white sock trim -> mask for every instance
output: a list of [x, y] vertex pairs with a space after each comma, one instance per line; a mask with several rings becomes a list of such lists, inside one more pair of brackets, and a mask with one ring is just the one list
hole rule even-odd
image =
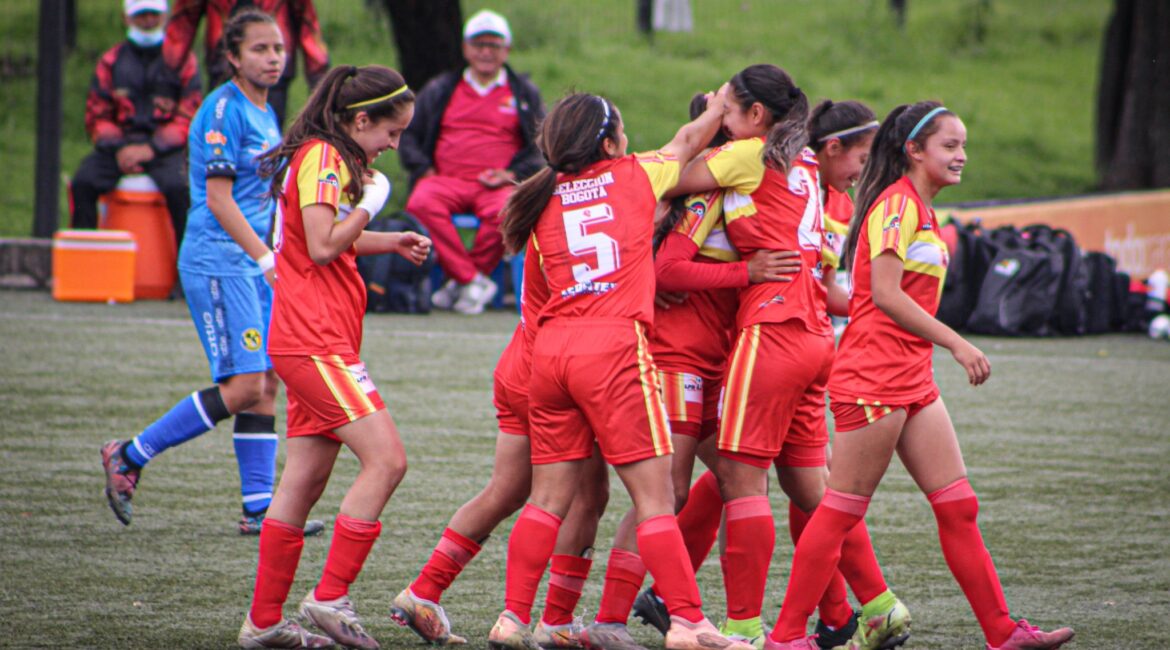
[[211, 420], [205, 411], [199, 397], [199, 392], [197, 390], [191, 394], [191, 398], [196, 408], [208, 431], [209, 431], [215, 428], [215, 423], [211, 421]]

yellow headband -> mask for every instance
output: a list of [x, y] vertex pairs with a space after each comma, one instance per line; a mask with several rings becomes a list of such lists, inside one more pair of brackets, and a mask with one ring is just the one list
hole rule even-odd
[[379, 97], [354, 103], [346, 106], [347, 110], [374, 104], [388, 100], [409, 90], [408, 85], [403, 85], [403, 86], [386, 95]]

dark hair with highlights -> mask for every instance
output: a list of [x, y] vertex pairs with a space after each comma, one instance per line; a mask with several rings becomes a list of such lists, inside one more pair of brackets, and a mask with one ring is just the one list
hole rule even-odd
[[363, 180], [368, 170], [368, 162], [364, 151], [341, 127], [351, 124], [359, 113], [365, 112], [372, 121], [396, 117], [414, 102], [414, 93], [409, 89], [385, 100], [354, 108], [346, 108], [352, 105], [385, 96], [405, 87], [405, 81], [399, 73], [385, 66], [369, 65], [364, 67], [340, 66], [332, 69], [317, 86], [289, 129], [283, 143], [261, 156], [260, 175], [272, 178], [272, 192], [275, 197], [281, 195], [282, 173], [299, 147], [316, 138], [328, 143], [339, 151], [350, 173], [350, 182], [344, 189], [351, 202], [355, 204], [360, 201], [363, 191]]
[[511, 193], [502, 211], [503, 217], [501, 229], [506, 247], [512, 252], [522, 251], [547, 203], [554, 195], [557, 173], [574, 174], [593, 163], [608, 158], [602, 146], [606, 139], [613, 140], [621, 121], [615, 105], [601, 96], [581, 93], [568, 95], [559, 101], [543, 120], [537, 142], [549, 165], [527, 179]]
[[772, 116], [772, 124], [768, 132], [763, 155], [765, 163], [770, 166], [787, 172], [793, 159], [808, 142], [807, 123], [809, 108], [808, 99], [789, 74], [779, 67], [768, 64], [755, 64], [744, 69], [730, 79], [731, 94], [744, 111], [749, 110], [754, 103], [760, 103]]
[[[855, 194], [855, 203], [844, 254], [841, 261], [843, 266], [850, 265], [864, 219], [881, 193], [905, 174], [909, 168], [909, 160], [905, 148], [909, 135], [927, 113], [942, 105], [936, 101], [924, 101], [913, 104], [906, 104], [895, 107], [882, 122], [875, 136], [869, 158], [862, 170]], [[954, 114], [945, 109], [920, 128], [913, 140], [919, 146], [924, 146], [927, 139], [939, 130], [939, 117]]]
[[[833, 102], [832, 100], [826, 99], [817, 104], [812, 110], [808, 123], [809, 147], [819, 153], [828, 142], [825, 138], [831, 134], [868, 124], [877, 120], [874, 112], [863, 103], [856, 101]], [[844, 148], [848, 149], [876, 131], [876, 125], [874, 128], [849, 134], [838, 138]]]
[[219, 45], [224, 59], [232, 69], [232, 77], [240, 72], [227, 56], [229, 53], [238, 59], [241, 54], [241, 45], [245, 39], [248, 26], [254, 24], [266, 24], [278, 25], [272, 15], [251, 7], [235, 12], [225, 26]]

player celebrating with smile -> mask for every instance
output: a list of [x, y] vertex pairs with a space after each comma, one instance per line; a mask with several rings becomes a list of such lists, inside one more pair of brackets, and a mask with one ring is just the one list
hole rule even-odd
[[288, 454], [281, 480], [262, 530], [253, 602], [238, 637], [242, 647], [317, 647], [331, 644], [330, 639], [309, 633], [282, 616], [282, 606], [291, 587], [303, 545], [302, 524], [326, 486], [342, 443], [357, 456], [361, 469], [341, 504], [321, 580], [301, 601], [299, 613], [342, 646], [365, 648], [380, 647], [362, 627], [347, 593], [381, 531], [380, 514], [406, 471], [405, 453], [394, 422], [360, 358], [366, 291], [356, 266], [356, 255], [396, 252], [418, 265], [428, 256], [431, 240], [414, 233], [375, 233], [363, 229], [390, 196], [389, 181], [369, 166], [384, 151], [395, 148], [413, 113], [413, 94], [396, 71], [374, 65], [365, 67], [341, 66], [331, 71], [314, 92], [291, 128], [284, 144], [265, 155], [263, 173], [273, 176], [273, 190], [280, 200], [274, 236], [278, 276], [268, 352], [288, 391]]
[[1074, 636], [1070, 628], [1048, 632], [1010, 618], [999, 579], [977, 524], [978, 502], [969, 482], [955, 431], [933, 377], [932, 354], [935, 343], [949, 350], [975, 387], [989, 379], [991, 369], [987, 356], [935, 318], [948, 259], [931, 203], [941, 188], [959, 183], [966, 163], [966, 128], [956, 115], [934, 101], [896, 107], [881, 124], [861, 178], [846, 251], [852, 279], [850, 317], [828, 385], [836, 427], [828, 489], [798, 543], [780, 617], [765, 646], [766, 650], [815, 649], [814, 639], [805, 637], [806, 620], [837, 566], [845, 537], [859, 525], [895, 451], [933, 507], [944, 557], [974, 611], [991, 650], [1057, 649]]

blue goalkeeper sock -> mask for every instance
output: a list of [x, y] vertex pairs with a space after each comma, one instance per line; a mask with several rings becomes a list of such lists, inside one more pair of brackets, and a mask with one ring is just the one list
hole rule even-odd
[[275, 417], [250, 413], [238, 413], [235, 418], [233, 441], [239, 471], [244, 514], [251, 516], [264, 512], [268, 507], [272, 498], [275, 479], [278, 437], [275, 431]]
[[222, 399], [219, 386], [210, 388], [195, 392], [179, 402], [169, 411], [123, 447], [124, 457], [133, 464], [141, 468], [154, 457], [169, 448], [178, 445], [213, 429], [218, 422], [231, 416]]

